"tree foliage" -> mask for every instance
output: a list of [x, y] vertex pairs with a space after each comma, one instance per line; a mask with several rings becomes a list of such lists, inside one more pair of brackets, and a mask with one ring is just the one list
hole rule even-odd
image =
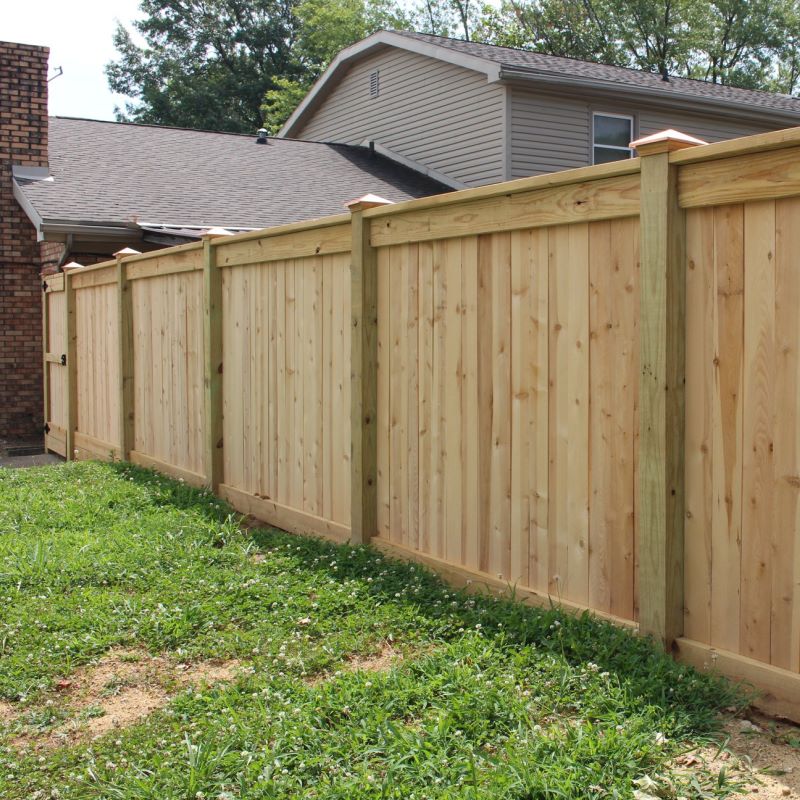
[[773, 88], [783, 62], [788, 55], [786, 43], [798, 22], [795, 0], [527, 0], [506, 0], [500, 8], [489, 15], [484, 22], [483, 37], [496, 43], [559, 55], [751, 88]]
[[732, 85], [794, 93], [800, 91], [800, 2], [796, 0], [503, 0], [498, 7], [479, 0], [141, 0], [142, 19], [133, 23], [132, 32], [119, 25], [113, 39], [120, 57], [106, 67], [111, 90], [131, 98], [118, 118], [144, 122], [231, 131], [252, 131], [263, 125], [276, 132], [339, 50], [379, 29], [408, 29], [693, 78]]

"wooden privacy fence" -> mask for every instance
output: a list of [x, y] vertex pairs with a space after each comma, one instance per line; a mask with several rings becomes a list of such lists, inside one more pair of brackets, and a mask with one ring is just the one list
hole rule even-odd
[[672, 131], [639, 141], [636, 159], [392, 205], [364, 197], [345, 215], [130, 256], [45, 279], [46, 447], [71, 457], [123, 458], [216, 490], [238, 509], [286, 529], [366, 542], [428, 563], [454, 579], [500, 588], [512, 585], [530, 600], [585, 608], [651, 634], [691, 662], [750, 680], [779, 700], [782, 714], [800, 714], [800, 129], [703, 146]]

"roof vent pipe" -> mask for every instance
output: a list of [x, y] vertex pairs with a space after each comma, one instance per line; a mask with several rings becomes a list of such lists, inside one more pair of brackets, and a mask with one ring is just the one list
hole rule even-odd
[[261, 144], [268, 144], [268, 133], [266, 129], [262, 127], [257, 132], [257, 136], [256, 143]]

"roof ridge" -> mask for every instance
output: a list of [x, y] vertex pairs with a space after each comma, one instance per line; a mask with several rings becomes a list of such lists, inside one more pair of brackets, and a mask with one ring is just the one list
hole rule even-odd
[[249, 137], [254, 134], [229, 131], [217, 131], [208, 129], [194, 128], [183, 126], [138, 122], [123, 120], [111, 120], [97, 119], [86, 117], [77, 117], [62, 115], [49, 115], [49, 119], [57, 119], [70, 121], [89, 122], [104, 124], [143, 128], [153, 128], [161, 130], [166, 130], [187, 131], [197, 133], [203, 133], [244, 137]]
[[[516, 53], [531, 54], [548, 59], [558, 59], [634, 73], [640, 75], [659, 76], [659, 72], [646, 70], [631, 66], [623, 66], [600, 61], [594, 61], [567, 55], [556, 55], [529, 48], [513, 47], [486, 42], [407, 30], [392, 29], [386, 31], [412, 38], [419, 38], [440, 39], [458, 45], [476, 45]], [[737, 91], [760, 94], [769, 97], [777, 97], [800, 101], [799, 97], [789, 94], [761, 89], [743, 87], [668, 73], [669, 82], [673, 80], [698, 84], [706, 86], [714, 86]]]
[[[95, 119], [86, 117], [75, 117], [51, 114], [47, 116], [51, 120], [63, 120], [71, 122], [86, 122], [137, 128], [142, 128], [169, 131], [178, 131], [245, 138], [254, 138], [254, 134], [225, 131], [218, 131], [185, 127], [126, 121], [108, 120]], [[344, 147], [365, 150], [369, 149], [361, 145], [340, 142], [326, 141], [307, 139], [291, 139], [275, 136], [267, 136], [268, 141], [277, 143], [312, 144], [343, 148]]]

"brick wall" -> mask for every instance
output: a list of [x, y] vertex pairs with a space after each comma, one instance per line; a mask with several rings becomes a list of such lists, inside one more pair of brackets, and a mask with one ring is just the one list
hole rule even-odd
[[53, 253], [43, 253], [36, 239], [35, 229], [13, 197], [11, 165], [47, 166], [47, 48], [0, 42], [0, 442], [19, 442], [41, 438], [42, 417], [41, 280], [39, 276], [43, 255], [52, 262]]

